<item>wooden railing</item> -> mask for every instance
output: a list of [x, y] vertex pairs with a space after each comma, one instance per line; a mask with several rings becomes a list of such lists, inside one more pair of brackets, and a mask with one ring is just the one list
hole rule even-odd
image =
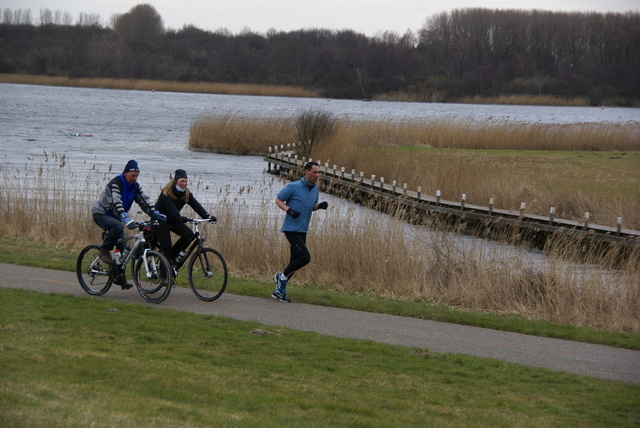
[[[415, 190], [408, 189], [406, 182], [401, 185], [395, 181], [387, 182], [384, 177], [365, 177], [363, 172], [358, 173], [354, 170], [347, 172], [344, 167], [330, 166], [315, 160], [319, 164], [322, 173], [320, 186], [324, 192], [346, 198], [385, 212], [392, 204], [398, 209], [404, 210], [412, 221], [419, 222], [421, 217], [434, 215], [454, 221], [465, 221], [470, 228], [477, 230], [478, 225], [494, 225], [513, 226], [530, 233], [530, 237], [546, 238], [549, 234], [564, 232], [602, 242], [620, 243], [632, 247], [640, 246], [640, 231], [626, 229], [622, 227], [622, 217], [618, 218], [617, 224], [613, 226], [591, 224], [589, 213], [585, 213], [583, 222], [555, 218], [555, 208], [550, 208], [549, 217], [526, 213], [526, 203], [522, 202], [519, 210], [515, 211], [494, 208], [494, 199], [489, 199], [487, 207], [466, 203], [466, 195], [461, 195], [459, 202], [441, 199], [441, 193], [438, 189], [435, 195], [425, 195], [419, 185]], [[268, 164], [268, 171], [274, 174], [285, 175], [292, 179], [301, 176], [305, 164], [313, 159], [298, 158], [294, 153], [296, 144], [269, 148], [269, 154], [263, 158]]]

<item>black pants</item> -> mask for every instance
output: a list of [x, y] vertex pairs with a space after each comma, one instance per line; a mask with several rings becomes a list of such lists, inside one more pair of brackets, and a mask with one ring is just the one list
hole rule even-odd
[[306, 242], [307, 234], [298, 232], [284, 232], [286, 238], [290, 244], [290, 249], [291, 255], [289, 264], [282, 273], [289, 279], [296, 271], [310, 263], [311, 259], [311, 256], [306, 246]]
[[[170, 260], [176, 257], [180, 251], [185, 250], [194, 233], [190, 227], [180, 221], [172, 224], [158, 225], [154, 226], [155, 238], [158, 244], [161, 253], [165, 255]], [[171, 232], [173, 232], [180, 237], [172, 247]]]

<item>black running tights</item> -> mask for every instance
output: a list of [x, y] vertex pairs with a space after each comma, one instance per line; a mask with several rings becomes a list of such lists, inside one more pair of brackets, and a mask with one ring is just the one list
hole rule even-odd
[[311, 256], [306, 246], [306, 240], [307, 234], [298, 232], [284, 232], [286, 238], [290, 244], [290, 248], [291, 256], [289, 264], [282, 273], [289, 279], [296, 271], [310, 263], [311, 259]]

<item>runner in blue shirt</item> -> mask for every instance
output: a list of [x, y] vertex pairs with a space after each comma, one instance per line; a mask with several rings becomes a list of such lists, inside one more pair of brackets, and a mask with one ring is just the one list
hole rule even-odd
[[316, 184], [320, 173], [320, 166], [314, 162], [308, 162], [304, 168], [304, 175], [300, 180], [290, 183], [277, 194], [276, 205], [287, 213], [281, 230], [290, 244], [291, 250], [290, 262], [283, 272], [275, 275], [276, 287], [271, 296], [278, 301], [287, 303], [291, 301], [286, 294], [286, 288], [287, 282], [296, 271], [310, 263], [311, 256], [306, 246], [306, 239], [312, 212], [321, 209], [326, 210], [328, 206], [327, 202], [318, 203], [318, 188]]

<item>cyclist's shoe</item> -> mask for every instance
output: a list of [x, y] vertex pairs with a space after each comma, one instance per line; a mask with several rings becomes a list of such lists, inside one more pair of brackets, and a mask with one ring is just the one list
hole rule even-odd
[[160, 286], [162, 287], [166, 287], [172, 285], [172, 281], [168, 278], [162, 278]]
[[110, 264], [114, 264], [114, 261], [109, 251], [105, 249], [100, 249], [99, 254], [98, 254], [100, 259], [105, 263]]
[[122, 290], [126, 290], [130, 289], [134, 286], [133, 285], [127, 281], [125, 276], [123, 275], [118, 275], [113, 281], [116, 285], [120, 285], [122, 289]]
[[279, 291], [277, 290], [279, 289], [275, 289], [272, 293], [272, 297], [280, 302], [286, 303], [290, 303], [292, 301], [288, 298], [287, 298], [286, 294]]

